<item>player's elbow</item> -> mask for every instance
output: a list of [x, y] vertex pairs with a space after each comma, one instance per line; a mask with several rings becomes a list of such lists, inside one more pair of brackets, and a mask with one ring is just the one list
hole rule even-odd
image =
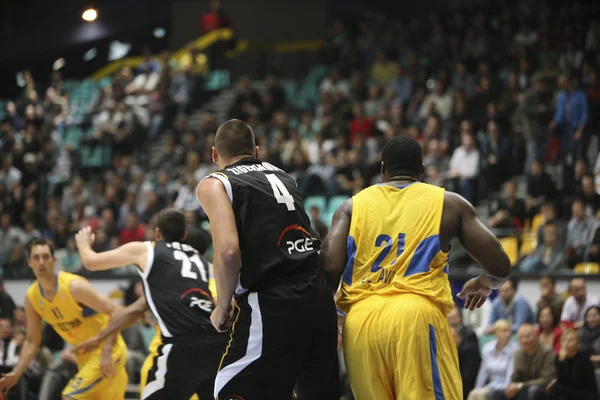
[[222, 247], [219, 251], [219, 255], [222, 262], [228, 264], [232, 264], [241, 263], [241, 253], [239, 247], [239, 245], [231, 243], [232, 244], [227, 244]]

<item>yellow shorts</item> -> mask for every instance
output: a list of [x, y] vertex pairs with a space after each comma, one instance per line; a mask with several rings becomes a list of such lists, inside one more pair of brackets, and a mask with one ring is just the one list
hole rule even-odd
[[115, 370], [115, 375], [109, 378], [103, 377], [100, 368], [100, 361], [101, 349], [98, 349], [89, 355], [78, 359], [78, 373], [68, 383], [63, 390], [62, 395], [69, 398], [79, 400], [121, 400], [125, 398], [125, 394], [128, 382], [128, 376], [125, 368], [127, 360], [127, 349], [121, 338], [114, 347], [112, 356]]
[[409, 400], [462, 400], [463, 393], [456, 346], [445, 315], [428, 300], [417, 295], [405, 294], [393, 296], [373, 296], [353, 305], [345, 320], [343, 332], [344, 355], [352, 390], [356, 400], [384, 399]]
[[[142, 396], [144, 388], [147, 384], [148, 374], [150, 370], [153, 366], [155, 362], [155, 358], [157, 355], [151, 353], [145, 360], [142, 366], [140, 374], [140, 398], [143, 399]], [[189, 400], [199, 400], [198, 396], [195, 393]]]

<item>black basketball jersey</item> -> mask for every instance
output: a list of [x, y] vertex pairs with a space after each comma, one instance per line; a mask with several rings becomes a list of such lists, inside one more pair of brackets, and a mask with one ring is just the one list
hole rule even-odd
[[214, 308], [214, 303], [209, 288], [209, 263], [201, 256], [197, 250], [188, 245], [175, 242], [156, 241], [146, 243], [148, 247], [148, 264], [144, 272], [139, 271], [143, 281], [146, 300], [159, 325], [163, 338], [178, 338], [217, 333], [210, 322], [210, 315]]
[[[320, 248], [320, 242], [311, 227], [309, 218], [304, 209], [304, 204], [295, 180], [279, 168], [255, 158], [245, 158], [209, 176], [220, 180], [224, 185], [234, 211], [238, 233], [242, 264], [236, 294], [241, 294], [249, 290], [255, 290], [300, 274], [312, 271], [316, 272], [318, 252]], [[213, 225], [220, 221], [211, 221]]]

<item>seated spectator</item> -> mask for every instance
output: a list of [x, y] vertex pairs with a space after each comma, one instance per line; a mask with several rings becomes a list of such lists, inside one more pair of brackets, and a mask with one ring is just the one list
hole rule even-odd
[[593, 217], [597, 212], [600, 208], [600, 194], [596, 192], [594, 177], [589, 175], [587, 175], [582, 178], [581, 183], [582, 200], [584, 204], [586, 213], [589, 217]]
[[396, 64], [389, 60], [385, 52], [379, 49], [376, 54], [376, 58], [374, 63], [372, 65], [370, 73], [372, 81], [379, 86], [384, 87], [388, 85], [395, 75], [396, 69]]
[[69, 272], [75, 272], [79, 270], [82, 266], [80, 257], [75, 244], [74, 238], [70, 237], [67, 241], [67, 245], [66, 249], [62, 249], [56, 252], [56, 256], [58, 263], [61, 267], [61, 271], [62, 270]]
[[427, 95], [423, 101], [420, 109], [419, 116], [422, 119], [427, 118], [430, 105], [434, 105], [436, 111], [445, 122], [451, 115], [453, 107], [453, 96], [451, 91], [446, 89], [446, 85], [443, 81], [439, 80], [435, 83], [434, 92]]
[[586, 255], [586, 262], [593, 262], [600, 263], [600, 212], [598, 210], [596, 220], [596, 228], [594, 233]]
[[481, 356], [479, 350], [478, 343], [466, 340], [464, 338], [456, 327], [451, 327], [453, 335], [457, 348], [460, 369], [463, 385], [463, 398], [466, 398], [469, 392], [475, 387], [475, 383], [481, 361]]
[[561, 246], [564, 246], [566, 239], [566, 227], [564, 223], [558, 218], [557, 211], [555, 204], [551, 201], [545, 201], [542, 205], [540, 211], [542, 215], [543, 221], [542, 225], [538, 228], [537, 233], [537, 242], [542, 244], [543, 240], [543, 229], [546, 224], [553, 224], [557, 227], [558, 233], [558, 241]]
[[517, 198], [517, 184], [513, 181], [507, 181], [504, 185], [504, 193], [503, 198], [492, 202], [492, 216], [488, 221], [488, 227], [493, 228], [507, 229], [510, 228], [522, 228], [526, 215], [525, 204], [523, 200]]
[[575, 278], [571, 280], [569, 290], [572, 295], [565, 301], [562, 314], [561, 315], [561, 321], [569, 327], [573, 327], [577, 329], [583, 326], [585, 322], [585, 314], [589, 307], [600, 305], [598, 297], [588, 296], [585, 282], [583, 278]]
[[524, 260], [520, 263], [519, 269], [525, 273], [529, 273], [542, 272], [546, 273], [568, 268], [567, 267], [565, 251], [558, 238], [559, 235], [557, 226], [552, 224], [545, 224], [543, 232], [543, 242], [538, 244], [533, 254], [526, 256]]
[[587, 250], [591, 243], [593, 238], [593, 231], [596, 223], [593, 218], [587, 216], [585, 210], [583, 201], [578, 199], [572, 205], [572, 217], [567, 226], [567, 232], [566, 245], [569, 265], [572, 267], [583, 261]]
[[512, 330], [511, 322], [504, 320], [497, 320], [493, 326], [493, 330], [496, 340], [488, 343], [483, 347], [482, 354], [482, 360], [475, 384], [475, 388], [469, 394], [467, 400], [481, 400], [502, 398], [505, 388], [509, 385], [514, 366], [514, 355], [518, 349], [518, 345], [511, 340]]
[[[585, 313], [585, 322], [580, 332], [581, 338], [581, 348], [582, 352], [590, 356], [590, 358], [597, 370], [600, 370], [600, 312], [600, 306], [590, 306]], [[600, 377], [600, 371], [597, 373]]]
[[144, 228], [139, 222], [136, 214], [132, 212], [128, 215], [127, 220], [127, 226], [122, 229], [119, 236], [119, 244], [122, 245], [134, 241], [144, 241]]
[[317, 232], [318, 236], [323, 241], [328, 232], [328, 229], [321, 219], [319, 207], [313, 206], [310, 208], [311, 220], [311, 225], [313, 229]]
[[575, 330], [567, 330], [563, 333], [562, 342], [562, 349], [559, 354], [555, 359], [556, 377], [548, 385], [547, 391], [551, 400], [568, 400], [572, 399], [585, 400], [596, 400], [598, 396], [597, 386], [592, 363], [587, 355], [580, 351], [580, 343], [579, 336]]
[[469, 327], [464, 325], [463, 316], [461, 307], [455, 304], [453, 310], [449, 313], [448, 318], [448, 322], [451, 327], [456, 328], [461, 335], [464, 340], [471, 342], [478, 345], [478, 338], [476, 333]]
[[480, 155], [475, 145], [475, 141], [472, 135], [464, 134], [461, 137], [462, 144], [454, 151], [450, 161], [448, 176], [458, 181], [458, 192], [469, 201], [473, 203], [475, 192], [474, 181], [479, 172], [479, 167]]
[[528, 400], [538, 400], [547, 399], [545, 392], [547, 385], [556, 377], [556, 373], [553, 360], [555, 359], [552, 351], [544, 349], [542, 345], [538, 343], [535, 333], [535, 328], [530, 324], [524, 324], [519, 328], [518, 333], [520, 348], [515, 354], [514, 367], [510, 382], [511, 382], [506, 388], [504, 394], [507, 399]]
[[9, 319], [14, 317], [14, 312], [16, 308], [14, 301], [10, 295], [5, 291], [4, 286], [4, 279], [0, 276], [0, 318], [9, 318]]
[[540, 279], [540, 288], [541, 296], [536, 305], [538, 314], [545, 307], [550, 307], [554, 316], [561, 316], [562, 314], [563, 306], [565, 301], [562, 295], [558, 294], [556, 291], [556, 278], [546, 275]]
[[495, 121], [492, 120], [487, 123], [487, 130], [481, 141], [481, 154], [482, 170], [486, 185], [486, 193], [495, 192], [499, 190], [501, 183], [511, 176], [511, 172], [513, 155], [509, 137], [503, 134]]
[[556, 191], [556, 187], [549, 174], [544, 171], [544, 165], [542, 160], [537, 159], [532, 163], [530, 172], [527, 181], [527, 193], [526, 206], [530, 218], [539, 212], [540, 207], [546, 200], [554, 198]]
[[559, 325], [560, 314], [554, 314], [554, 313], [551, 307], [547, 306], [538, 311], [538, 328], [537, 330], [538, 340], [541, 345], [548, 350], [552, 350], [556, 354], [560, 353], [561, 343], [561, 339], [562, 329]]
[[513, 279], [505, 282], [498, 290], [499, 295], [492, 303], [492, 312], [488, 326], [487, 334], [494, 331], [493, 326], [495, 322], [502, 319], [507, 320], [512, 324], [512, 331], [516, 332], [520, 326], [527, 323], [531, 324], [534, 320], [531, 308], [524, 297], [515, 294], [519, 283]]

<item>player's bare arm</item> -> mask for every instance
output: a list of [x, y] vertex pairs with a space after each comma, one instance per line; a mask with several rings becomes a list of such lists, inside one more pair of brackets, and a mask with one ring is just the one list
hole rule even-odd
[[352, 199], [348, 199], [335, 212], [333, 218], [331, 228], [324, 241], [321, 251], [321, 264], [329, 285], [334, 294], [338, 291], [340, 280], [347, 263], [347, 240], [349, 233], [351, 220], [352, 206]]
[[128, 328], [131, 326], [149, 309], [146, 300], [144, 296], [140, 296], [136, 301], [125, 308], [118, 311], [114, 314], [106, 328], [94, 337], [76, 346], [74, 350], [77, 352], [84, 353], [91, 351], [97, 348], [99, 344], [105, 341], [108, 337]]
[[493, 290], [501, 286], [511, 273], [512, 269], [509, 259], [496, 237], [479, 219], [472, 205], [459, 195], [451, 192], [445, 192], [444, 210], [440, 235], [441, 244], [444, 248], [448, 248], [450, 240], [456, 236], [468, 253], [482, 268], [484, 272], [479, 276], [467, 282], [458, 297], [465, 300], [465, 308], [472, 310], [481, 307]]
[[143, 271], [145, 268], [148, 255], [148, 250], [147, 245], [143, 242], [131, 242], [112, 250], [99, 253], [95, 252], [92, 248], [94, 237], [90, 227], [85, 227], [76, 234], [75, 239], [82, 263], [87, 270], [94, 271], [107, 270], [122, 267], [128, 265], [136, 265]]
[[[106, 314], [110, 317], [110, 322], [114, 319], [120, 309], [115, 303], [94, 289], [87, 279], [75, 279], [70, 284], [69, 289], [74, 300], [80, 304], [101, 313]], [[114, 374], [114, 370], [112, 358], [112, 350], [117, 338], [117, 333], [113, 333], [104, 340], [102, 345], [101, 362], [100, 367], [104, 376], [110, 376]]]
[[214, 254], [213, 267], [218, 295], [216, 307], [211, 316], [211, 320], [216, 329], [220, 332], [226, 331], [231, 324], [230, 317], [231, 305], [241, 266], [241, 255], [237, 230], [233, 208], [223, 185], [219, 180], [210, 178], [203, 181], [198, 185], [197, 196], [200, 204], [211, 222], [211, 231], [213, 240]]
[[16, 384], [38, 352], [41, 342], [42, 320], [39, 314], [34, 309], [27, 295], [25, 298], [25, 309], [27, 321], [27, 333], [26, 338], [20, 353], [19, 361], [10, 373], [2, 375], [0, 379], [0, 393], [6, 393]]

